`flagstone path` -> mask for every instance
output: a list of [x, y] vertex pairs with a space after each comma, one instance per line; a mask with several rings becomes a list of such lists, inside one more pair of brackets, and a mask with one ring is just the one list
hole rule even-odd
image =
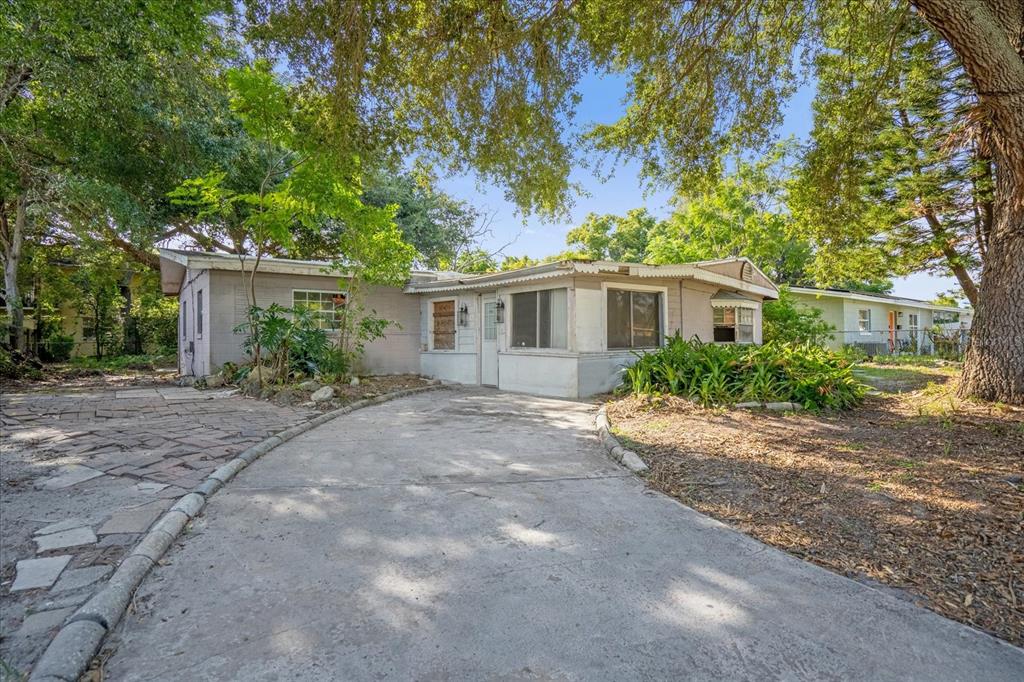
[[318, 413], [308, 409], [281, 406], [242, 397], [229, 390], [205, 391], [166, 384], [136, 388], [100, 388], [60, 392], [1, 393], [0, 398], [0, 672], [6, 666], [24, 672], [40, 654], [65, 619], [99, 587], [125, 553], [174, 500], [202, 481], [209, 473], [247, 447]]

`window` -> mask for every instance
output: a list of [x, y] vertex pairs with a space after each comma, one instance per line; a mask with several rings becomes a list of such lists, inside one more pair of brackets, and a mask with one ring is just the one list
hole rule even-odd
[[347, 302], [347, 294], [342, 291], [323, 291], [293, 290], [292, 308], [306, 308], [311, 312], [320, 329], [337, 329], [342, 320], [345, 306]]
[[607, 348], [612, 349], [635, 348], [648, 348], [660, 346], [661, 328], [660, 294], [653, 292], [647, 292], [613, 289], [607, 289]]
[[493, 341], [497, 339], [497, 304], [493, 302], [484, 303], [484, 340], [489, 341]]
[[82, 340], [91, 340], [95, 338], [95, 334], [96, 318], [93, 316], [84, 316], [81, 318], [82, 330]]
[[455, 319], [455, 300], [432, 302], [432, 350], [454, 350], [456, 334]]
[[513, 294], [512, 299], [512, 335], [511, 346], [515, 348], [567, 348], [567, 289], [562, 288]]
[[196, 303], [196, 318], [197, 338], [202, 338], [203, 334], [203, 313], [204, 309], [203, 298], [203, 291], [198, 289]]
[[917, 331], [919, 328], [919, 314], [910, 313], [908, 316], [908, 326], [909, 330], [913, 331]]
[[713, 310], [714, 341], [725, 343], [753, 343], [753, 309], [745, 307], [721, 307], [715, 306]]
[[860, 309], [858, 312], [858, 329], [862, 332], [871, 332], [871, 309]]

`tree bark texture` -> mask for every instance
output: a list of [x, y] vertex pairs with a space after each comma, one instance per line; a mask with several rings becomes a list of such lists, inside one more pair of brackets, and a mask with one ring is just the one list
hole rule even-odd
[[[3, 213], [3, 241], [4, 294], [10, 321], [9, 334], [11, 347], [19, 351], [24, 351], [24, 309], [17, 278], [25, 230], [27, 213], [27, 201], [25, 195], [19, 195], [11, 202], [4, 202], [0, 209]], [[7, 208], [13, 204], [14, 214], [12, 221]]]
[[1024, 405], [1024, 3], [1019, 0], [912, 0], [922, 17], [944, 37], [958, 55], [978, 94], [979, 101], [991, 127], [996, 178], [993, 224], [983, 268], [978, 302], [960, 390], [960, 395]]

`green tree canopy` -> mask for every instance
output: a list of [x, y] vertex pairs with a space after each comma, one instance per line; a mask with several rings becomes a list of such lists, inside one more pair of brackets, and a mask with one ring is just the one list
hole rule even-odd
[[815, 123], [811, 140], [791, 190], [791, 200], [802, 229], [819, 243], [819, 279], [833, 278], [833, 282], [852, 271], [884, 277], [924, 270], [955, 276], [973, 304], [978, 298], [976, 282], [992, 228], [994, 174], [988, 137], [979, 114], [978, 101], [960, 63], [947, 44], [911, 14], [894, 36], [897, 46], [892, 78], [881, 82], [873, 100], [865, 101], [863, 93], [847, 88], [852, 72], [859, 79], [869, 78], [867, 57], [838, 47], [861, 44], [848, 38], [849, 27], [838, 27], [829, 37], [838, 49], [818, 56], [819, 93], [814, 106]]

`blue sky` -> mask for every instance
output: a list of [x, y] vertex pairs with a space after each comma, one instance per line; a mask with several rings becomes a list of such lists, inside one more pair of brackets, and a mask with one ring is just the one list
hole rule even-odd
[[[651, 213], [661, 216], [668, 214], [670, 191], [645, 191], [638, 178], [639, 165], [633, 161], [615, 166], [613, 177], [603, 182], [589, 169], [576, 169], [570, 179], [583, 187], [586, 194], [578, 196], [566, 222], [543, 222], [532, 216], [524, 219], [504, 197], [501, 188], [488, 184], [481, 184], [472, 176], [452, 177], [441, 182], [441, 188], [453, 196], [469, 202], [481, 210], [494, 215], [492, 237], [483, 244], [486, 249], [496, 249], [515, 239], [503, 252], [508, 255], [525, 255], [541, 257], [564, 250], [566, 232], [581, 223], [589, 212], [622, 214], [630, 209], [645, 206]], [[581, 130], [596, 122], [604, 123], [616, 120], [623, 111], [622, 100], [626, 91], [624, 78], [617, 76], [590, 76], [582, 81], [580, 88], [582, 99], [577, 111], [576, 126]], [[789, 102], [783, 123], [778, 132], [780, 137], [796, 136], [805, 139], [811, 128], [811, 106], [814, 90], [810, 85], [798, 90]], [[955, 286], [955, 280], [920, 273], [909, 277], [895, 280], [893, 293], [914, 298], [928, 299]], [[610, 168], [602, 168], [603, 175], [607, 175]]]

